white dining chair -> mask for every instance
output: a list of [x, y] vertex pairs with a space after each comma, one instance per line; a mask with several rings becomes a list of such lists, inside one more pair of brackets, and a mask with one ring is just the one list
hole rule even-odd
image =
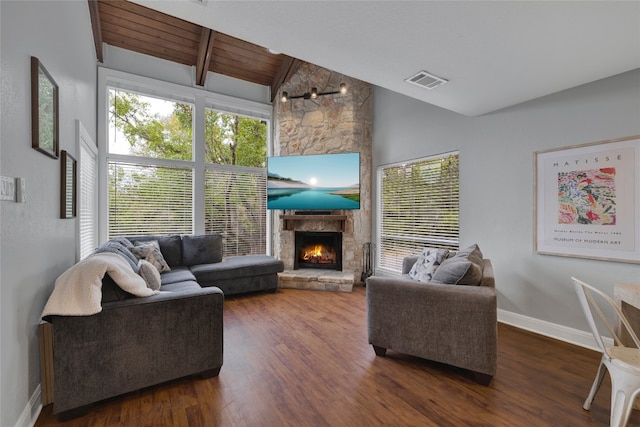
[[[640, 392], [640, 341], [619, 306], [608, 295], [576, 278], [572, 277], [573, 284], [597, 344], [602, 353], [601, 361], [594, 381], [588, 396], [583, 405], [584, 410], [590, 410], [592, 402], [605, 376], [605, 368], [609, 372], [612, 385], [610, 426], [621, 427], [626, 425], [633, 407], [634, 400]], [[630, 338], [634, 343], [635, 347], [626, 347], [622, 342], [615, 328], [615, 321], [619, 322], [619, 331], [625, 330]], [[613, 309], [614, 317], [611, 322], [603, 310], [607, 304]], [[613, 337], [614, 342], [612, 346], [605, 345], [604, 337]]]

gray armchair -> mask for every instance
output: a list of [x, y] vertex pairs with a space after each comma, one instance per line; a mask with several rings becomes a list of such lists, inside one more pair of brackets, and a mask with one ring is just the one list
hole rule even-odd
[[494, 273], [490, 259], [483, 259], [483, 272], [480, 286], [426, 283], [413, 280], [406, 276], [418, 257], [405, 257], [402, 278], [395, 278], [372, 276], [366, 280], [368, 329], [368, 339], [377, 356], [385, 356], [387, 349], [414, 356], [458, 367], [472, 371], [477, 382], [488, 386], [496, 371], [497, 363], [497, 308]]

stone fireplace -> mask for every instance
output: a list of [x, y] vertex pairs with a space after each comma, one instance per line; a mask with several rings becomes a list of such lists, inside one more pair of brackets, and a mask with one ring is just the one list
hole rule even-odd
[[[301, 94], [316, 86], [321, 93], [337, 90], [342, 82], [347, 84], [347, 94], [323, 96], [316, 99], [296, 99], [282, 102], [278, 93], [274, 97], [274, 139], [273, 156], [360, 152], [360, 209], [332, 211], [325, 215], [294, 215], [300, 212], [276, 211], [272, 214], [273, 252], [285, 264], [285, 271], [279, 275], [279, 287], [347, 291], [351, 291], [354, 284], [360, 284], [363, 260], [363, 246], [371, 240], [371, 140], [372, 118], [372, 89], [370, 84], [349, 77], [308, 63], [300, 62], [290, 74], [290, 78], [280, 87], [291, 95]], [[299, 232], [322, 233], [336, 233], [342, 236], [340, 254], [341, 269], [327, 268], [297, 262], [296, 236]]]

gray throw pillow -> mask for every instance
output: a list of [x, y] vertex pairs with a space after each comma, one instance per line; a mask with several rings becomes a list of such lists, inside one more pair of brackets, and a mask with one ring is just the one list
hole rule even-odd
[[140, 260], [141, 259], [145, 260], [151, 263], [160, 273], [171, 270], [161, 253], [157, 239], [143, 242], [142, 241], [136, 242], [135, 246], [131, 248], [131, 252]]
[[432, 278], [431, 283], [465, 285], [480, 285], [483, 275], [483, 268], [484, 264], [481, 252], [477, 244], [474, 244], [456, 253], [456, 254], [442, 262], [440, 266], [435, 271]]
[[482, 279], [482, 270], [474, 263], [467, 259], [454, 257], [444, 261], [435, 272], [431, 281], [432, 283], [462, 285], [479, 285]]
[[161, 283], [161, 278], [160, 273], [156, 267], [148, 261], [141, 259], [138, 264], [139, 270], [139, 274], [144, 280], [148, 288], [149, 288], [155, 291], [160, 289]]
[[470, 246], [457, 252], [454, 256], [456, 257], [460, 257], [468, 259], [472, 262], [478, 265], [482, 268], [483, 266], [483, 255], [478, 245], [474, 244]]

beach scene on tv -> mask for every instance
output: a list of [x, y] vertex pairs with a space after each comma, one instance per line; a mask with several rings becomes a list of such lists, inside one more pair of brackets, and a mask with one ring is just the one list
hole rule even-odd
[[360, 176], [359, 153], [342, 153], [337, 154], [269, 157], [267, 167], [267, 209], [294, 210], [327, 210], [360, 209]]

